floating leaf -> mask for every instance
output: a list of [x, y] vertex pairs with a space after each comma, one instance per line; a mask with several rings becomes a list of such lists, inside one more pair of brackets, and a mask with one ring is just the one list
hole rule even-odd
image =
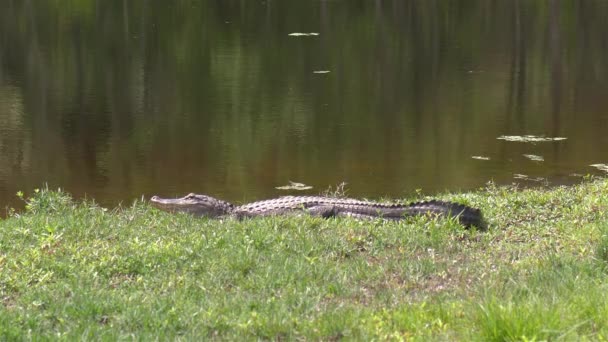
[[599, 170], [606, 172], [608, 172], [608, 164], [591, 164], [590, 166], [597, 168]]
[[289, 185], [287, 185], [276, 187], [276, 189], [283, 190], [305, 190], [312, 189], [312, 186], [309, 186], [302, 183], [292, 182], [294, 181], [289, 181]]
[[296, 32], [288, 34], [288, 36], [318, 36], [319, 34], [320, 33], [313, 32], [305, 33]]
[[530, 181], [540, 182], [544, 180], [544, 178], [540, 177], [531, 177], [527, 175], [523, 174], [514, 174], [514, 178], [523, 180]]
[[318, 71], [313, 71], [313, 73], [318, 74], [326, 74], [331, 72], [328, 70], [316, 70]]
[[523, 156], [533, 161], [544, 161], [544, 158], [541, 156], [529, 154], [523, 154]]
[[490, 158], [489, 157], [481, 156], [473, 156], [470, 158], [478, 160], [490, 160]]
[[531, 135], [519, 136], [504, 136], [504, 135], [499, 137], [496, 139], [514, 142], [541, 142], [558, 141], [565, 140], [568, 138], [564, 137], [544, 137]]

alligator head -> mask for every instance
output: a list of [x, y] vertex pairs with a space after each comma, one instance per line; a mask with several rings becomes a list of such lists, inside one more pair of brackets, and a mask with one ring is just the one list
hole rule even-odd
[[162, 198], [158, 196], [153, 196], [150, 200], [152, 205], [162, 210], [170, 212], [183, 212], [199, 216], [216, 217], [228, 214], [233, 210], [234, 206], [230, 203], [208, 196], [191, 193], [181, 198]]

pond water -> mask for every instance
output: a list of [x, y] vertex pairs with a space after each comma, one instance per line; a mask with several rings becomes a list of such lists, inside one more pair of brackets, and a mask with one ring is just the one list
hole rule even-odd
[[[3, 0], [0, 15], [0, 207], [19, 207], [16, 191], [30, 192], [46, 184], [111, 206], [154, 194], [170, 196], [193, 192], [204, 193], [239, 202], [290, 193], [276, 188], [294, 180], [314, 187], [303, 193], [317, 193], [346, 181], [351, 197], [405, 197], [419, 190], [426, 194], [475, 189], [491, 181], [500, 184], [559, 184], [579, 182], [581, 175], [606, 173], [588, 165], [608, 163], [608, 1], [569, 1], [477, 0], [447, 1], [365, 0], [299, 1], [275, 0], [257, 1], [179, 1], [107, 0], [19, 1]], [[567, 139], [530, 142], [502, 140], [501, 136], [529, 136]]]

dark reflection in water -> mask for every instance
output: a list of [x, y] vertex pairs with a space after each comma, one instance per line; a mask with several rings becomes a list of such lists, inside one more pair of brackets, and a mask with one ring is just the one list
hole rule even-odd
[[[351, 195], [402, 197], [420, 188], [426, 193], [472, 189], [489, 182], [512, 183], [516, 173], [545, 178], [552, 184], [576, 182], [571, 173], [595, 173], [589, 164], [607, 163], [608, 44], [607, 1], [487, 1], [200, 1], [0, 1], [0, 206], [14, 206], [18, 189], [27, 192], [45, 183], [111, 205], [156, 193], [172, 196], [194, 191], [241, 201], [276, 195], [275, 187], [293, 180], [316, 186], [312, 193], [348, 181]], [[530, 144], [496, 140], [500, 135], [567, 136], [565, 141]], [[288, 36], [295, 32], [317, 32], [318, 36]], [[532, 161], [523, 154], [543, 156], [544, 161]]]

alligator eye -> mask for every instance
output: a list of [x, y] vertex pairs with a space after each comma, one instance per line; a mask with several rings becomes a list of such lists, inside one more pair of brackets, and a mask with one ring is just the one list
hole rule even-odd
[[191, 193], [187, 195], [186, 198], [187, 199], [192, 199], [196, 198], [196, 194], [192, 193]]

